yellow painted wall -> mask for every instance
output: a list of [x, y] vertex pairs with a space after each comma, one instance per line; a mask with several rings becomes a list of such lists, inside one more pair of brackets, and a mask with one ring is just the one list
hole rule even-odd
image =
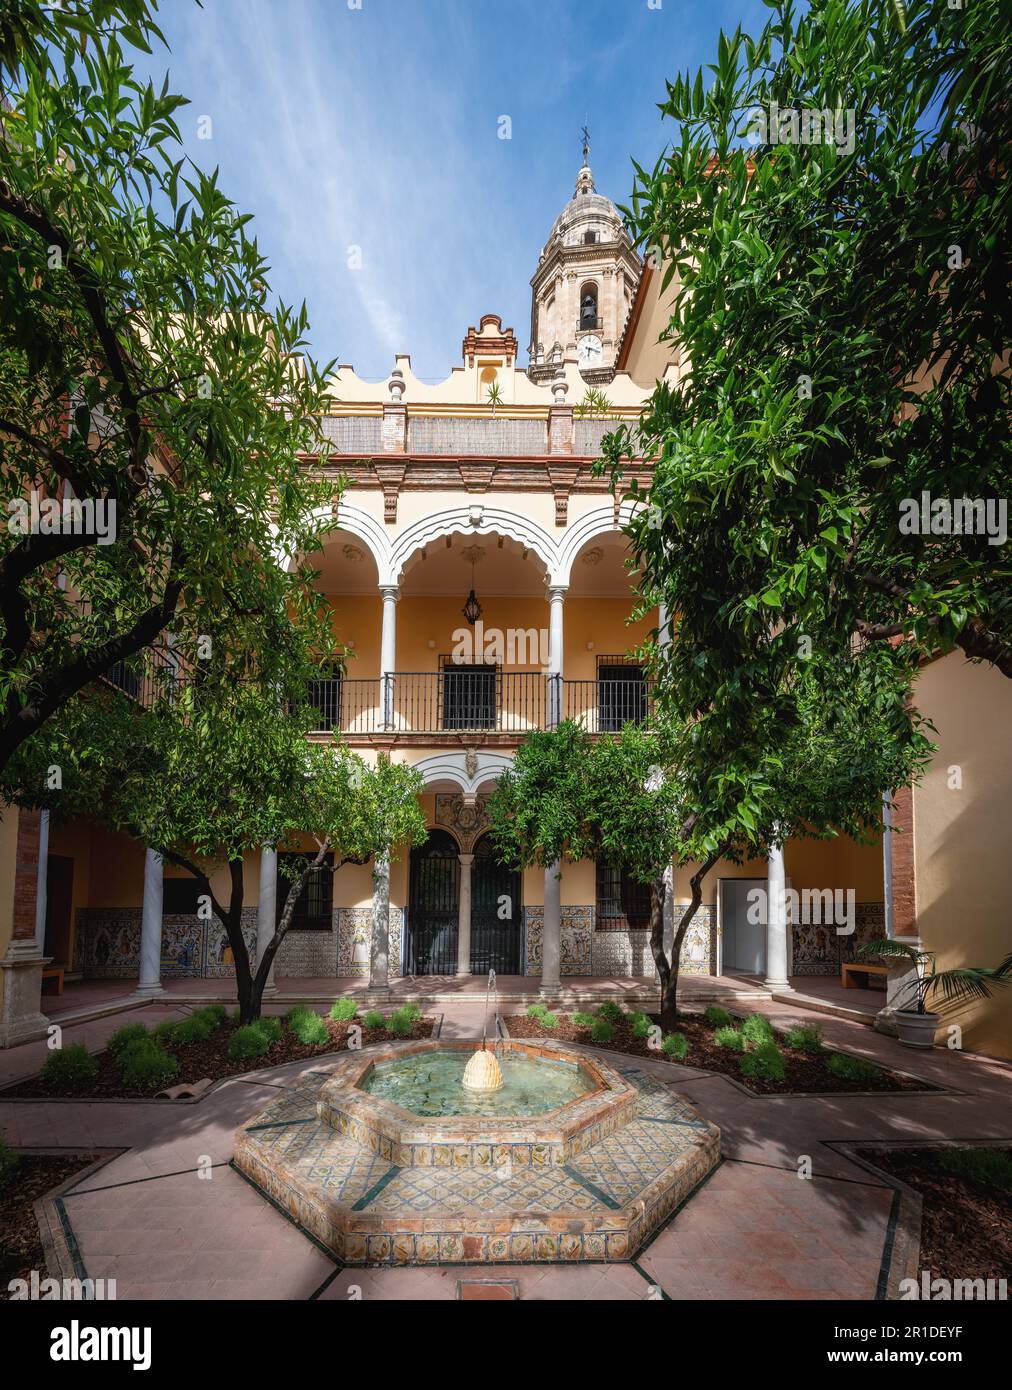
[[[955, 652], [924, 667], [914, 690], [918, 706], [935, 725], [938, 750], [920, 786], [914, 788], [914, 833], [917, 925], [924, 947], [937, 953], [938, 968], [998, 964], [1012, 949], [1012, 923], [1009, 906], [1009, 873], [1012, 851], [1012, 682], [989, 667], [971, 665]], [[1012, 1058], [1012, 989], [989, 1002], [946, 1017], [961, 1024], [967, 1049]], [[960, 769], [961, 788], [949, 787], [950, 767]]]

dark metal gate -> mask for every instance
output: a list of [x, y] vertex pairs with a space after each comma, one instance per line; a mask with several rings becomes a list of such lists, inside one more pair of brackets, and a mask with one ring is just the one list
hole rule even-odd
[[485, 835], [475, 844], [472, 871], [471, 972], [484, 975], [492, 968], [499, 974], [523, 974], [523, 935], [521, 897], [521, 876], [498, 862], [490, 840]]
[[412, 849], [410, 857], [409, 901], [405, 974], [455, 974], [457, 967], [460, 863], [457, 844], [446, 831], [431, 830], [425, 844]]

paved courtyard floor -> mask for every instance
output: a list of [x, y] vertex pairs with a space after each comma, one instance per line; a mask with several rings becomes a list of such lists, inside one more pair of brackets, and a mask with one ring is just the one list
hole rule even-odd
[[[299, 1062], [228, 1080], [195, 1105], [150, 1102], [0, 1102], [0, 1133], [14, 1147], [114, 1152], [102, 1168], [80, 1178], [62, 1200], [62, 1220], [87, 1277], [116, 1279], [119, 1299], [455, 1299], [459, 1281], [492, 1280], [485, 1288], [470, 1284], [461, 1296], [528, 1299], [870, 1299], [881, 1293], [896, 1220], [895, 1190], [840, 1150], [840, 1145], [949, 1139], [1012, 1141], [1012, 1066], [937, 1049], [925, 1055], [902, 1047], [852, 1018], [821, 1017], [827, 1042], [947, 1088], [933, 1093], [756, 1097], [722, 1076], [660, 1061], [641, 1064], [677, 1090], [721, 1130], [723, 1163], [632, 1263], [615, 1265], [343, 1269], [229, 1167], [236, 1129], [319, 1061]], [[444, 1037], [476, 1037], [481, 1033], [482, 1003], [476, 996], [442, 1003]], [[97, 1048], [124, 1021], [121, 1013], [65, 1026], [65, 1039]], [[37, 1070], [43, 1043], [0, 1052], [0, 1079], [12, 1079]], [[748, 1003], [780, 1024], [813, 1017], [794, 1003], [765, 999]], [[144, 1021], [182, 1014], [185, 1004], [147, 1006]], [[806, 1158], [813, 1176], [798, 1178]]]

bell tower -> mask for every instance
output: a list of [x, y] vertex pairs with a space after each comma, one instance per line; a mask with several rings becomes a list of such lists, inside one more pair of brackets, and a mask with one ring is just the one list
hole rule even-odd
[[532, 281], [532, 306], [528, 377], [537, 382], [548, 382], [565, 356], [577, 354], [581, 374], [589, 385], [600, 386], [612, 381], [620, 338], [642, 274], [642, 262], [633, 247], [614, 203], [596, 190], [589, 159], [589, 135], [583, 128], [583, 162], [578, 172], [574, 195], [559, 214], [543, 250]]

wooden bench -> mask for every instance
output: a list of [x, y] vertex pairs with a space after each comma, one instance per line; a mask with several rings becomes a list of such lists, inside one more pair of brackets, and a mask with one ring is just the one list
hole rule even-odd
[[887, 975], [892, 967], [882, 964], [853, 962], [843, 964], [841, 968], [842, 984], [844, 988], [858, 988], [861, 986], [851, 977], [856, 974], [871, 975]]
[[52, 964], [43, 967], [42, 976], [43, 985], [47, 979], [56, 979], [56, 995], [62, 995], [64, 988], [64, 967]]

